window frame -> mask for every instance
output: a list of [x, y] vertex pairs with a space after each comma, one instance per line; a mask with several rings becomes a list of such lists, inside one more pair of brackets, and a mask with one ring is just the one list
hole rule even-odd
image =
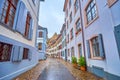
[[31, 23], [30, 22], [32, 18], [30, 14], [28, 12], [26, 19], [26, 23], [25, 28], [24, 37], [28, 38], [30, 29], [30, 25]]
[[29, 57], [28, 55], [29, 53], [29, 49], [28, 48], [24, 48], [23, 51], [23, 60], [26, 59], [30, 58]]
[[72, 40], [74, 36], [73, 29], [73, 27], [70, 32], [71, 37], [71, 41]]
[[[82, 44], [80, 42], [78, 45], [78, 57], [80, 58], [82, 55]], [[81, 48], [81, 54], [80, 51], [80, 46]]]
[[[18, 4], [18, 0], [7, 0], [4, 2], [4, 6], [2, 8], [2, 13], [0, 15], [1, 15], [0, 18], [0, 22], [1, 22], [6, 25], [7, 25], [8, 28], [12, 29], [13, 28], [14, 20], [16, 12], [16, 9]], [[15, 1], [17, 2], [12, 2]], [[15, 3], [17, 4], [14, 4]], [[12, 10], [11, 11], [11, 9], [12, 9]], [[13, 10], [14, 10], [14, 11], [13, 12]], [[11, 18], [11, 19], [10, 20], [10, 18]]]
[[78, 0], [75, 0], [74, 5], [74, 14], [76, 14], [77, 10], [78, 12], [79, 6]]
[[[90, 41], [97, 37], [98, 38], [98, 35], [94, 35], [92, 38], [90, 38], [89, 43], [90, 43], [90, 54], [91, 54], [91, 59], [95, 59], [95, 60], [103, 60], [103, 58], [102, 57], [100, 57], [100, 52], [99, 52], [99, 56], [94, 56], [94, 54], [93, 54], [92, 41]], [[98, 42], [98, 44], [100, 43]], [[99, 48], [98, 48], [99, 49]], [[100, 50], [99, 51], [100, 51]]]
[[86, 11], [92, 0], [88, 0], [88, 2], [84, 8], [84, 23], [86, 28], [96, 20], [99, 18], [98, 13], [99, 13], [98, 10], [97, 4], [96, 0], [93, 1], [95, 1], [96, 9], [96, 15], [88, 24], [87, 16], [87, 12]]
[[[0, 49], [0, 62], [3, 62], [10, 61], [12, 49], [13, 45], [6, 43], [0, 41], [0, 46], [1, 44]], [[9, 56], [3, 56], [3, 50], [4, 52], [3, 47], [5, 47], [6, 44], [8, 48], [9, 46], [8, 53], [7, 55]], [[7, 57], [7, 59], [2, 60], [2, 56], [5, 57]], [[4, 53], [4, 55], [5, 55], [5, 54]]]
[[[79, 17], [75, 23], [75, 24], [76, 36], [81, 30], [81, 22]], [[79, 25], [78, 24], [79, 22]], [[79, 30], [78, 28], [79, 27]]]

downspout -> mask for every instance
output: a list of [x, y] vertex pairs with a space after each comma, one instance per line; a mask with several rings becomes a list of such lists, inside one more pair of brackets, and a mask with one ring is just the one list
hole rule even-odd
[[83, 48], [84, 54], [86, 64], [86, 68], [87, 66], [86, 54], [85, 47], [85, 40], [84, 31], [83, 20], [82, 15], [81, 2], [82, 1], [78, 0], [79, 2], [79, 8], [80, 6], [79, 10], [80, 8], [79, 12], [80, 11], [81, 23], [82, 35]]

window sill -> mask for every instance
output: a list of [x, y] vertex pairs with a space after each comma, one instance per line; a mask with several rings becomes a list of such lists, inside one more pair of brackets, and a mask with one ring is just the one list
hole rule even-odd
[[88, 25], [90, 25], [94, 22], [100, 17], [98, 16], [97, 15], [94, 19], [87, 24], [86, 22], [85, 27], [86, 28], [90, 26]]
[[116, 0], [116, 1], [112, 3], [113, 4], [108, 3], [108, 7], [110, 8], [119, 0]]
[[17, 32], [4, 23], [0, 21], [0, 25], [6, 28], [7, 29], [11, 30], [13, 32]]
[[104, 58], [100, 57], [92, 57], [89, 59], [96, 60], [104, 60]]
[[76, 33], [76, 37], [81, 31], [81, 29], [79, 29]]

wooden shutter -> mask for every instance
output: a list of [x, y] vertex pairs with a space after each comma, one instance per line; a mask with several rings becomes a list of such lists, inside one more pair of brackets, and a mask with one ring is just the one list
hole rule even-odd
[[88, 39], [86, 42], [87, 46], [87, 50], [88, 58], [91, 58], [90, 48], [90, 44]]
[[18, 46], [14, 45], [12, 49], [12, 61], [14, 62], [18, 62], [22, 60], [23, 52], [23, 47]]
[[29, 32], [28, 39], [32, 40], [33, 33], [34, 21], [31, 17], [30, 24]]
[[105, 58], [104, 46], [102, 36], [102, 34], [99, 34], [98, 36], [99, 48], [100, 53], [100, 57]]
[[24, 3], [20, 0], [19, 1], [17, 7], [16, 13], [15, 16], [14, 24], [13, 29], [21, 33], [22, 34], [24, 34], [25, 30], [26, 21], [27, 15], [27, 9]]
[[120, 25], [119, 25], [115, 27], [114, 30], [115, 37], [118, 49], [119, 57], [120, 55]]

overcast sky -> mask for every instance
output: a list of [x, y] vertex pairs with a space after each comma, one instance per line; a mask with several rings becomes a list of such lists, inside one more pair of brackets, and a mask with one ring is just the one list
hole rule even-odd
[[61, 28], [64, 22], [64, 11], [63, 13], [64, 0], [45, 0], [45, 1], [40, 3], [40, 12], [39, 21], [39, 25], [43, 26], [41, 27], [46, 27], [48, 30], [48, 37], [51, 37], [55, 32], [60, 33]]

